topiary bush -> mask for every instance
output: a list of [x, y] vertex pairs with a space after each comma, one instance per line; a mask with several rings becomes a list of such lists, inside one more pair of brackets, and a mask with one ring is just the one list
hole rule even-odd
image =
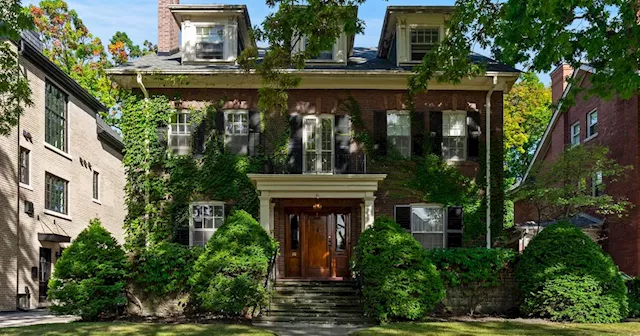
[[640, 318], [640, 278], [636, 277], [628, 280], [625, 283], [627, 287], [628, 293], [627, 298], [628, 296], [629, 308], [629, 317], [636, 318]]
[[189, 290], [188, 282], [193, 273], [195, 262], [203, 251], [202, 247], [191, 247], [180, 244], [163, 242], [152, 246], [143, 250], [135, 255], [130, 265], [131, 269], [131, 278], [135, 284], [145, 292], [154, 296], [159, 297], [171, 294], [187, 293]]
[[555, 321], [565, 321], [585, 323], [609, 323], [618, 322], [627, 317], [628, 309], [625, 285], [617, 267], [609, 256], [602, 251], [599, 246], [580, 230], [565, 220], [551, 225], [543, 230], [533, 239], [525, 250], [516, 268], [516, 279], [523, 295], [524, 300], [521, 306], [522, 312], [529, 316], [548, 318]]
[[366, 312], [382, 322], [386, 322], [392, 319], [406, 319], [415, 320], [432, 311], [437, 303], [444, 298], [445, 293], [442, 281], [435, 267], [430, 261], [424, 248], [407, 232], [391, 219], [387, 217], [381, 217], [376, 219], [373, 225], [361, 234], [352, 264], [352, 270], [360, 282], [365, 305]]
[[201, 310], [231, 316], [250, 315], [250, 308], [259, 308], [264, 306], [268, 297], [268, 291], [264, 287], [271, 259], [278, 248], [277, 242], [272, 238], [268, 234], [251, 215], [244, 211], [237, 211], [226, 220], [224, 225], [220, 227], [206, 245], [204, 253], [197, 260], [194, 273], [189, 282], [192, 287], [192, 303]]
[[98, 219], [93, 219], [86, 229], [82, 231], [56, 262], [52, 277], [49, 282], [49, 288], [48, 295], [53, 304], [51, 310], [57, 314], [79, 315], [83, 320], [94, 320], [116, 316], [121, 312], [127, 301], [124, 292], [126, 285], [125, 279], [127, 271], [124, 252], [111, 234], [103, 228]]

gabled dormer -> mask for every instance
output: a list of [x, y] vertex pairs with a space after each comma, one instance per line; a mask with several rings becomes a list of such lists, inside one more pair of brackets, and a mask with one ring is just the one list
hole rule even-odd
[[167, 7], [180, 29], [180, 35], [182, 58], [182, 63], [235, 63], [238, 56], [245, 48], [256, 45], [249, 33], [251, 25], [246, 5], [222, 5], [218, 4], [208, 5], [176, 4], [171, 4]]
[[411, 66], [420, 63], [424, 56], [436, 47], [446, 34], [445, 27], [445, 22], [449, 19], [455, 8], [451, 6], [388, 6], [386, 12], [378, 48], [378, 57], [387, 59], [399, 66]]
[[[354, 39], [354, 35], [348, 35], [343, 32], [333, 45], [332, 49], [325, 50], [319, 53], [317, 56], [307, 60], [307, 65], [322, 64], [327, 64], [346, 65], [349, 57], [353, 54]], [[304, 52], [307, 44], [307, 36], [302, 36], [293, 47], [293, 54]]]

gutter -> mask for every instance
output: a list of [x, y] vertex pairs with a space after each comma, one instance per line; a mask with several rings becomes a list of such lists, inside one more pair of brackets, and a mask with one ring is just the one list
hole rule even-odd
[[[21, 232], [20, 221], [20, 202], [21, 196], [20, 179], [19, 174], [16, 174], [16, 185], [17, 189], [16, 204], [16, 265], [16, 295], [15, 299], [16, 309], [19, 309], [19, 302], [20, 272], [19, 264]], [[20, 115], [18, 115], [17, 122], [16, 142], [17, 148], [16, 148], [18, 156], [17, 165], [17, 171], [20, 172]], [[20, 69], [20, 57], [23, 57], [23, 53], [25, 45], [24, 40], [20, 39], [18, 46], [18, 60], [17, 65]], [[30, 301], [30, 298], [26, 299]]]
[[487, 202], [486, 217], [486, 247], [487, 249], [491, 248], [491, 198], [490, 200], [491, 192], [491, 165], [490, 167], [491, 161], [490, 155], [491, 151], [491, 139], [490, 135], [491, 127], [490, 123], [491, 121], [491, 97], [498, 83], [498, 79], [497, 75], [492, 75], [492, 87], [487, 93], [485, 105], [486, 109], [486, 120], [485, 124], [486, 128], [486, 145], [485, 143], [486, 151], [486, 198]]

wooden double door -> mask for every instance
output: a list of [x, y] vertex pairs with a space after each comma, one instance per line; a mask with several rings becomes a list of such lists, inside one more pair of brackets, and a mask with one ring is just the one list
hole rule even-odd
[[294, 212], [288, 212], [286, 217], [285, 242], [285, 276], [295, 278], [344, 278], [349, 276], [350, 240], [350, 213], [346, 211], [327, 211], [320, 213]]

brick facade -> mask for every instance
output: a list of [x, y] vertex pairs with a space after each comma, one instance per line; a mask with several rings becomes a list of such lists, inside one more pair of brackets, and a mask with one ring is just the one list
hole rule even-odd
[[170, 5], [179, 4], [180, 0], [158, 0], [158, 54], [172, 54], [178, 52], [180, 47], [180, 28], [174, 18], [168, 7]]

